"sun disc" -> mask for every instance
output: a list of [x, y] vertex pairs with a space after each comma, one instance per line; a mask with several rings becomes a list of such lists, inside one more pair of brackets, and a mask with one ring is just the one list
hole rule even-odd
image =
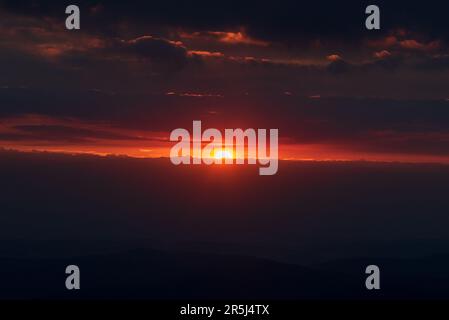
[[232, 159], [233, 157], [232, 152], [229, 150], [215, 150], [214, 154], [214, 158], [217, 159]]

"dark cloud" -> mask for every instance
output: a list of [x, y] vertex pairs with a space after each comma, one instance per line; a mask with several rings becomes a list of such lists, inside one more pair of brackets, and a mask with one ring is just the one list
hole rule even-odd
[[334, 74], [338, 74], [345, 73], [351, 71], [352, 67], [351, 64], [343, 60], [335, 60], [337, 61], [333, 61], [327, 66], [327, 70], [332, 73]]
[[[333, 39], [337, 38], [356, 41], [369, 35], [364, 26], [365, 8], [373, 2], [367, 1], [311, 1], [307, 2], [289, 1], [266, 2], [262, 1], [234, 1], [219, 3], [207, 1], [193, 1], [186, 3], [171, 1], [95, 1], [79, 0], [78, 4], [85, 13], [82, 24], [91, 31], [110, 31], [120, 22], [126, 21], [153, 26], [167, 25], [198, 30], [219, 30], [237, 28], [244, 25], [251, 36], [260, 39], [293, 43], [299, 39], [311, 39], [322, 38]], [[376, 4], [381, 8], [382, 20], [382, 28], [378, 35], [398, 27], [427, 33], [435, 37], [448, 37], [449, 33], [446, 24], [446, 14], [449, 10], [449, 4], [445, 1], [428, 1], [424, 4], [419, 2], [378, 0]], [[36, 1], [28, 0], [3, 1], [3, 6], [12, 11], [31, 15], [56, 17], [62, 20], [65, 4], [47, 0]]]
[[94, 130], [76, 127], [72, 127], [61, 125], [17, 125], [12, 128], [19, 131], [19, 135], [23, 136], [26, 135], [28, 139], [31, 137], [37, 140], [51, 140], [77, 142], [93, 138], [97, 139], [120, 140], [144, 140], [144, 139], [134, 136], [99, 130]]
[[422, 70], [444, 70], [449, 69], [449, 54], [447, 55], [441, 55], [432, 57], [425, 59], [422, 60], [416, 63], [416, 68]]
[[143, 36], [123, 43], [122, 42], [123, 50], [127, 53], [136, 55], [144, 59], [148, 59], [157, 69], [172, 70], [178, 70], [182, 68], [187, 64], [188, 60], [187, 50], [182, 44], [167, 40], [150, 36]]

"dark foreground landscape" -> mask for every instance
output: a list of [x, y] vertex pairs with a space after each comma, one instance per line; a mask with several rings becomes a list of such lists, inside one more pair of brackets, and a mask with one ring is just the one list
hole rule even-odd
[[[255, 166], [172, 167], [168, 159], [137, 159], [118, 157], [75, 156], [44, 153], [23, 153], [2, 151], [0, 158], [0, 298], [104, 298], [205, 299], [225, 298], [236, 299], [358, 298], [365, 299], [394, 298], [449, 298], [449, 197], [449, 165], [353, 162], [281, 162], [278, 176], [260, 177]], [[381, 272], [381, 291], [365, 290], [365, 267], [371, 264], [379, 265]], [[69, 291], [65, 289], [65, 267], [70, 264], [79, 265], [81, 272], [81, 290]]]

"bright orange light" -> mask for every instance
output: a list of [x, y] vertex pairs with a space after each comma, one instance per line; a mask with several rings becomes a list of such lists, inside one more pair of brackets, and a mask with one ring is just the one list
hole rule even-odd
[[217, 149], [219, 150], [214, 150], [214, 154], [213, 155], [214, 159], [233, 159], [233, 155], [232, 151], [224, 149]]

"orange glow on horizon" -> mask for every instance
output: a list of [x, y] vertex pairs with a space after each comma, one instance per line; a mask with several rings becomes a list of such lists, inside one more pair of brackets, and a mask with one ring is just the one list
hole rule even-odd
[[[422, 155], [416, 154], [403, 154], [356, 152], [348, 150], [339, 150], [329, 146], [318, 145], [312, 146], [307, 146], [283, 144], [279, 146], [279, 160], [284, 161], [357, 161], [384, 162], [423, 163], [432, 163], [449, 164], [449, 157], [445, 156]], [[1, 142], [0, 149], [11, 150], [26, 152], [46, 152], [79, 155], [85, 154], [99, 156], [122, 156], [134, 158], [150, 159], [161, 158], [169, 158], [170, 150], [171, 146], [164, 146], [160, 145], [153, 147], [148, 147], [140, 148], [132, 144], [128, 146], [98, 145], [80, 145], [52, 146], [35, 144], [31, 145], [19, 145], [16, 143], [5, 143]], [[214, 159], [235, 159], [240, 157], [225, 149], [224, 151], [212, 152], [211, 155]]]
[[[28, 152], [34, 151], [73, 154], [87, 154], [103, 156], [115, 155], [137, 158], [169, 158], [173, 142], [169, 141], [169, 132], [142, 130], [115, 127], [105, 122], [90, 122], [69, 118], [54, 118], [30, 114], [29, 115], [7, 118], [0, 122], [0, 134], [3, 134], [3, 138], [0, 142], [0, 149]], [[303, 161], [359, 161], [390, 162], [425, 163], [436, 163], [449, 164], [449, 155], [443, 154], [436, 154], [372, 151], [355, 146], [329, 143], [303, 144], [296, 143], [287, 137], [280, 137], [278, 160]], [[236, 146], [220, 144], [211, 153], [210, 157], [217, 160], [234, 159], [248, 159], [247, 148], [243, 152]], [[64, 136], [65, 130], [69, 133], [82, 134], [78, 137]], [[14, 138], [16, 134], [20, 139]], [[20, 131], [20, 128], [28, 129]]]

